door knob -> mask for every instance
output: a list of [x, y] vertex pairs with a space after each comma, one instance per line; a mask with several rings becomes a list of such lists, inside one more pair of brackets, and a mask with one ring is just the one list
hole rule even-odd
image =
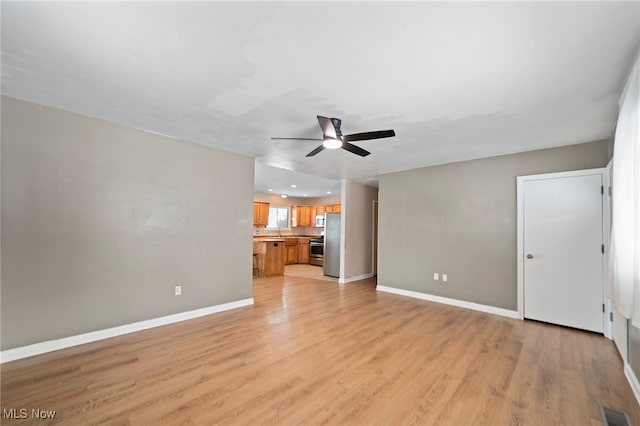
[[526, 257], [528, 259], [532, 259], [533, 257], [533, 255], [531, 254], [527, 254]]

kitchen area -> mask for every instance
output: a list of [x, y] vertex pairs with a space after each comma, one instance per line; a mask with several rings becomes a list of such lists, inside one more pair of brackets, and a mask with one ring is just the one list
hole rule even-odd
[[300, 275], [308, 277], [340, 277], [340, 228], [341, 206], [339, 196], [310, 199], [288, 199], [270, 195], [256, 193], [254, 204], [253, 261], [253, 277], [258, 278], [285, 275], [285, 270], [289, 271], [288, 275]]

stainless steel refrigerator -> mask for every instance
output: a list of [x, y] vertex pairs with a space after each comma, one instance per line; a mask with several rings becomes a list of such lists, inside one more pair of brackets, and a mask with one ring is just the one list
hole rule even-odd
[[325, 216], [324, 239], [324, 275], [336, 277], [340, 277], [340, 248], [341, 226], [341, 213], [326, 213]]

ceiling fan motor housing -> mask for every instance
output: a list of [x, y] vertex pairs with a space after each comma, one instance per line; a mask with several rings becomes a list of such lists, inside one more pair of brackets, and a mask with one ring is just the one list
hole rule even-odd
[[341, 128], [341, 120], [337, 118], [331, 118], [331, 121], [335, 130], [336, 134], [336, 135], [339, 139], [342, 135]]

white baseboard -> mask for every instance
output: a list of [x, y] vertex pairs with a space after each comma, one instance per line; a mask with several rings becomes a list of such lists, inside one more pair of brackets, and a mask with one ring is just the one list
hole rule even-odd
[[480, 304], [428, 294], [419, 292], [380, 285], [378, 285], [376, 290], [420, 299], [445, 304], [483, 312], [487, 313], [516, 319], [520, 319], [518, 312], [516, 311]]
[[633, 392], [637, 402], [640, 406], [640, 384], [629, 364], [625, 362], [624, 367], [624, 372]]
[[11, 361], [66, 348], [122, 335], [134, 332], [204, 316], [245, 306], [252, 305], [254, 302], [253, 297], [232, 302], [165, 316], [124, 325], [68, 337], [59, 339], [42, 342], [16, 348], [5, 350], [0, 352], [0, 364]]
[[368, 274], [364, 274], [357, 276], [346, 278], [340, 278], [338, 282], [342, 284], [344, 284], [362, 280], [371, 278], [375, 275], [372, 273], [366, 273]]

